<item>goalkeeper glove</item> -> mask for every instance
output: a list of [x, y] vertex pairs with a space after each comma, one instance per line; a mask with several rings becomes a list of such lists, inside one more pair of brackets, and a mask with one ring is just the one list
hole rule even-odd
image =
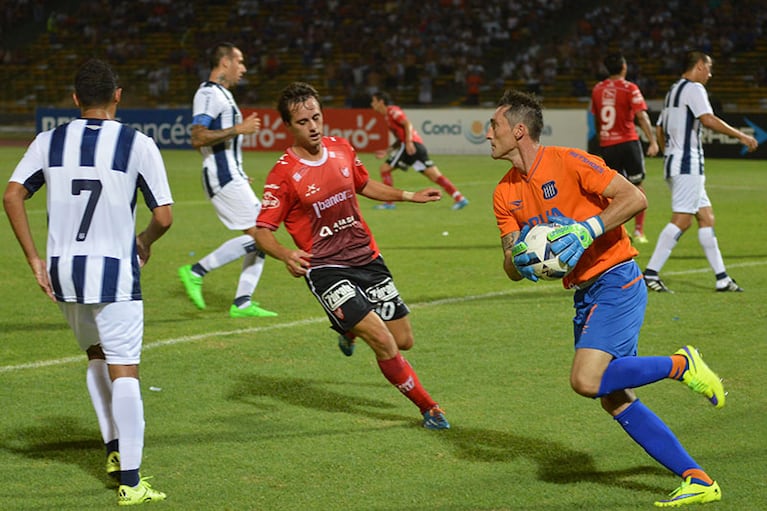
[[531, 228], [527, 223], [521, 230], [519, 238], [512, 248], [513, 263], [520, 275], [534, 282], [538, 282], [538, 278], [535, 274], [532, 265], [536, 263], [540, 262], [537, 257], [528, 253], [527, 252], [528, 247], [524, 240]]
[[552, 242], [551, 247], [552, 252], [558, 256], [561, 262], [571, 267], [575, 267], [585, 250], [592, 244], [594, 239], [604, 233], [604, 226], [600, 217], [596, 215], [582, 222], [576, 222], [572, 219], [566, 217], [556, 216], [549, 217], [549, 221], [562, 225], [546, 237]]

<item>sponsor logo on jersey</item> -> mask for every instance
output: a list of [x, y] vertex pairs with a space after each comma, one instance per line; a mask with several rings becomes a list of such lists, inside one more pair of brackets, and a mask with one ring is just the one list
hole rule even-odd
[[577, 159], [584, 163], [590, 167], [594, 170], [601, 174], [606, 169], [604, 167], [594, 161], [579, 153], [574, 151], [569, 151], [568, 155]]
[[356, 288], [347, 278], [334, 284], [333, 286], [323, 293], [321, 297], [328, 310], [334, 311], [349, 300], [356, 296]]
[[345, 201], [353, 197], [353, 193], [348, 190], [343, 191], [332, 195], [321, 201], [314, 202], [312, 205], [313, 208], [318, 219], [322, 217], [322, 211], [332, 207]]
[[280, 203], [279, 198], [272, 193], [272, 192], [268, 190], [264, 192], [262, 200], [262, 209], [275, 209], [279, 207]]

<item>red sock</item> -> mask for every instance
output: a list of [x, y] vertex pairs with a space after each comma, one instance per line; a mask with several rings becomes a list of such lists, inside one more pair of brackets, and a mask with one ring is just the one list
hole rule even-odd
[[[382, 171], [381, 174], [381, 181], [385, 184], [393, 187], [393, 176], [391, 171], [387, 172]], [[387, 202], [387, 204], [394, 204], [391, 202]]]
[[448, 193], [453, 197], [455, 201], [459, 201], [463, 199], [462, 195], [451, 182], [451, 181], [443, 175], [436, 180], [436, 184], [440, 186]]
[[644, 210], [635, 215], [634, 221], [635, 219], [635, 231], [640, 232], [638, 233], [644, 234], [644, 223], [646, 212], [646, 210]]
[[[634, 218], [635, 222], [635, 231], [640, 232], [638, 233], [644, 234], [644, 224], [646, 212], [646, 209], [636, 214]], [[640, 185], [639, 189], [645, 196], [646, 194], [642, 187]]]
[[386, 360], [377, 360], [381, 371], [388, 381], [396, 387], [409, 399], [417, 406], [422, 413], [436, 405], [434, 401], [422, 386], [414, 370], [401, 354], [397, 354], [394, 358]]

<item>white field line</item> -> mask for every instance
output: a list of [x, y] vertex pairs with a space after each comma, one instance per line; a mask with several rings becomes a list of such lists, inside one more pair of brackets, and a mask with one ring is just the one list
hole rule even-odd
[[[264, 326], [202, 333], [145, 343], [143, 347], [144, 351], [161, 347], [186, 343], [213, 338], [234, 335], [256, 333], [307, 325], [327, 321], [326, 316], [320, 316], [295, 321]], [[525, 290], [529, 292], [529, 288], [511, 289], [493, 292], [478, 295], [460, 296], [412, 304], [408, 304], [411, 309], [424, 308], [479, 300], [509, 295]], [[38, 361], [14, 365], [0, 366], [0, 373], [7, 373], [27, 369], [35, 369], [84, 361], [83, 354], [55, 359]], [[671, 272], [664, 272], [665, 275], [680, 275], [710, 272], [710, 267]], [[766, 265], [767, 261], [750, 262], [731, 264], [728, 268], [740, 268]], [[549, 286], [555, 283], [544, 283]]]

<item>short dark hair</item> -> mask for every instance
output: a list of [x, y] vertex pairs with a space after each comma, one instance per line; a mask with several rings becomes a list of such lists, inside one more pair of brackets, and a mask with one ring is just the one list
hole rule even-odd
[[391, 96], [387, 93], [382, 91], [372, 93], [372, 97], [383, 102], [387, 106], [392, 104], [392, 100]]
[[113, 100], [115, 92], [119, 86], [117, 76], [106, 62], [94, 58], [86, 61], [79, 69], [76, 74], [74, 82], [75, 92], [81, 107], [89, 107], [109, 104]]
[[543, 129], [543, 123], [542, 106], [538, 99], [533, 95], [525, 92], [513, 89], [507, 89], [497, 103], [497, 107], [510, 107], [504, 114], [511, 126], [521, 122], [527, 126], [528, 132], [532, 140], [539, 141]]
[[284, 88], [280, 93], [276, 107], [284, 123], [289, 124], [291, 120], [291, 106], [302, 103], [314, 97], [322, 111], [322, 105], [317, 90], [310, 84], [303, 82], [293, 82]]
[[609, 53], [605, 58], [603, 62], [605, 67], [610, 75], [616, 75], [620, 73], [625, 62], [625, 59], [621, 53]]
[[236, 47], [233, 43], [227, 42], [221, 42], [210, 49], [209, 54], [209, 63], [211, 70], [217, 68], [222, 58], [227, 57], [231, 57]]
[[683, 72], [686, 72], [691, 70], [696, 66], [698, 62], [703, 61], [710, 58], [707, 54], [701, 51], [695, 50], [689, 51], [685, 54], [685, 59], [684, 63]]

